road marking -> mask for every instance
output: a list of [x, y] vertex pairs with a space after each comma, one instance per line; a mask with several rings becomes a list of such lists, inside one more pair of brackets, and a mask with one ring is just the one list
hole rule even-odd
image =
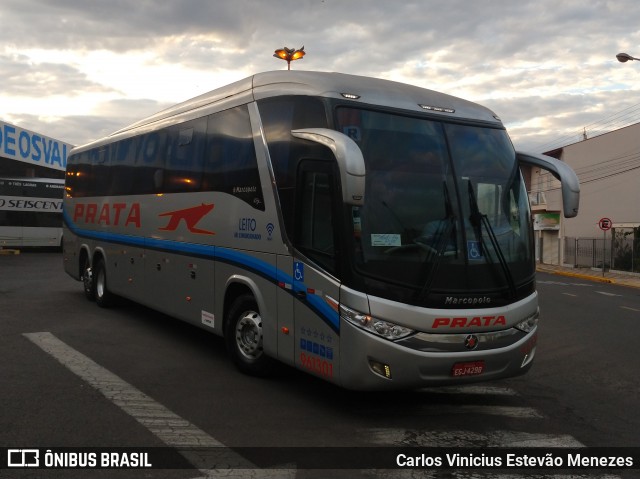
[[513, 448], [528, 447], [550, 447], [573, 448], [584, 447], [584, 445], [571, 436], [562, 434], [556, 435], [533, 433], [504, 431], [500, 430], [480, 433], [472, 431], [431, 431], [394, 428], [369, 428], [361, 431], [376, 445], [393, 446], [422, 447], [505, 447]]
[[561, 293], [564, 295], [572, 297], [578, 297], [578, 295], [569, 293]]
[[524, 419], [540, 419], [545, 417], [533, 408], [516, 406], [495, 406], [473, 405], [435, 405], [430, 407], [428, 412], [432, 412], [439, 415], [472, 414], [479, 414]]
[[[193, 424], [179, 416], [141, 391], [60, 340], [49, 332], [23, 333], [27, 338], [105, 396], [109, 400], [135, 419], [168, 446], [176, 448], [204, 477], [243, 478], [248, 477], [295, 477], [295, 469], [260, 469]], [[206, 448], [190, 452], [188, 448]]]
[[620, 297], [623, 295], [617, 294], [601, 291], [596, 291], [596, 293], [607, 296], [614, 297]]
[[446, 386], [420, 389], [420, 391], [439, 394], [473, 394], [488, 395], [511, 396], [515, 396], [519, 394], [516, 391], [512, 389], [504, 387], [473, 385], [466, 386]]
[[638, 309], [633, 308], [625, 306], [621, 306], [622, 309], [624, 309], [636, 312], [640, 312], [640, 310]]
[[[432, 404], [421, 406], [418, 411], [413, 410], [397, 413], [400, 415], [404, 414], [430, 416], [450, 415], [451, 416], [464, 414], [481, 415], [499, 416], [520, 419], [540, 419], [545, 417], [533, 408], [518, 406], [465, 405]], [[381, 414], [385, 411], [388, 411], [386, 407], [371, 406], [362, 409], [361, 412], [368, 415], [373, 414]]]

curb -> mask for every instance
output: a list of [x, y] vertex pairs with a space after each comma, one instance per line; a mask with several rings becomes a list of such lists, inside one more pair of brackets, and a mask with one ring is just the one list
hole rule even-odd
[[541, 268], [537, 268], [537, 271], [552, 274], [576, 278], [593, 281], [610, 284], [618, 284], [615, 280], [596, 276], [562, 271], [550, 269]]

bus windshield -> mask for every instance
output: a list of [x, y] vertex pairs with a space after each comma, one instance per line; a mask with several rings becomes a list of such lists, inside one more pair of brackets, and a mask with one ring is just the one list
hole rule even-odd
[[350, 136], [361, 148], [367, 166], [365, 205], [349, 207], [355, 243], [354, 267], [382, 292], [386, 289], [380, 283], [390, 283], [410, 289], [414, 304], [422, 304], [433, 294], [468, 293], [472, 294], [499, 293], [513, 300], [522, 284], [532, 282], [534, 272], [529, 205], [525, 187], [511, 142], [504, 130], [403, 116], [385, 112], [342, 107], [337, 110], [337, 129]]

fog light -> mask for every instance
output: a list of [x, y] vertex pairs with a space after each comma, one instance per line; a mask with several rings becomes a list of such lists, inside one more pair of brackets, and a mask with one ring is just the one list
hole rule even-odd
[[371, 369], [377, 374], [387, 379], [392, 379], [391, 371], [390, 366], [371, 359], [369, 359], [369, 364]]

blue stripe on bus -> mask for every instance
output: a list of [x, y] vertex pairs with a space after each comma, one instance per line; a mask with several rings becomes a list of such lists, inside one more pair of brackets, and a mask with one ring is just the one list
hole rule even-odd
[[[180, 242], [120, 234], [96, 231], [78, 228], [70, 219], [65, 210], [63, 214], [65, 224], [76, 236], [108, 242], [140, 247], [149, 249], [166, 251], [212, 259], [240, 266], [257, 274], [276, 284], [283, 282], [293, 285], [293, 277], [287, 273], [266, 262], [236, 250], [220, 247]], [[292, 296], [297, 300], [302, 302], [319, 315], [326, 324], [339, 334], [339, 315], [334, 309], [330, 307], [322, 297], [308, 293], [304, 299], [299, 298], [294, 291], [286, 290], [291, 292]], [[305, 292], [307, 288], [304, 283], [296, 282]]]

